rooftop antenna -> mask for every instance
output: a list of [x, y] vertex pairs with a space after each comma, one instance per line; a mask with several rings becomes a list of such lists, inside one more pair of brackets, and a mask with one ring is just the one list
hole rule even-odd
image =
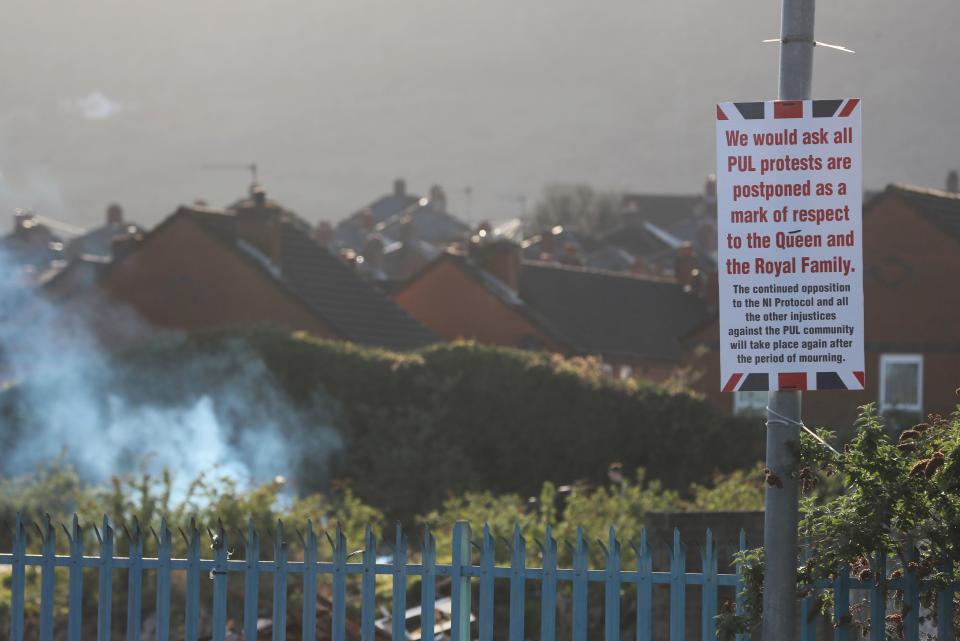
[[241, 170], [249, 171], [251, 176], [251, 186], [259, 184], [258, 177], [258, 165], [254, 162], [249, 163], [208, 163], [201, 166], [202, 170], [215, 170], [219, 171], [226, 170], [230, 171]]

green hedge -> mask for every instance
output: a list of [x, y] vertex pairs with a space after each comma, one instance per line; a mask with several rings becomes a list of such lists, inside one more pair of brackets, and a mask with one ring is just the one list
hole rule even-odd
[[[470, 343], [440, 344], [412, 354], [400, 354], [262, 329], [197, 334], [174, 344], [163, 343], [121, 356], [126, 382], [147, 395], [162, 393], [150, 388], [150, 376], [159, 369], [177, 368], [197, 357], [241, 353], [247, 358], [260, 358], [296, 407], [322, 413], [320, 420], [332, 422], [343, 439], [343, 449], [333, 455], [330, 469], [306, 446], [298, 466], [302, 490], [323, 489], [331, 477], [348, 483], [360, 498], [395, 517], [406, 518], [436, 508], [449, 496], [477, 490], [535, 495], [545, 480], [563, 484], [579, 480], [604, 482], [609, 462], [622, 461], [627, 475], [640, 466], [667, 487], [686, 489], [693, 483], [706, 483], [714, 472], [751, 466], [761, 457], [763, 433], [758, 421], [721, 416], [704, 401], [684, 393], [671, 393], [650, 384], [622, 383], [605, 379], [594, 362]], [[183, 386], [199, 393], [222, 382], [209, 381], [209, 371], [199, 367], [195, 381], [188, 366], [178, 379]], [[292, 432], [288, 438], [305, 438]]]

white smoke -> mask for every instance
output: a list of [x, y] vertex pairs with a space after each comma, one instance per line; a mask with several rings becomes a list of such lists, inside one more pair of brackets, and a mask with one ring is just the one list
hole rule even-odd
[[[340, 445], [338, 434], [330, 427], [332, 410], [327, 399], [319, 393], [308, 407], [294, 404], [259, 357], [238, 339], [226, 349], [173, 362], [161, 362], [164, 349], [153, 349], [151, 358], [115, 359], [104, 352], [93, 335], [90, 322], [134, 325], [138, 323], [128, 311], [97, 304], [97, 319], [86, 319], [73, 308], [67, 313], [30, 287], [0, 250], [0, 379], [9, 385], [0, 395], [0, 471], [20, 474], [55, 459], [64, 457], [88, 480], [100, 480], [128, 472], [171, 470], [181, 485], [201, 475], [231, 478], [243, 486], [273, 479], [276, 475], [295, 476], [295, 467], [310, 455], [313, 479]], [[182, 346], [183, 337], [166, 336], [164, 345], [173, 351]], [[135, 334], [139, 328], [126, 327], [126, 333]]]

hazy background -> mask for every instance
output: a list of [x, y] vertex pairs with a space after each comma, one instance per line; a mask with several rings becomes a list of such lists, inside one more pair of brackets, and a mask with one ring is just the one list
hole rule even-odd
[[[204, 171], [200, 166], [213, 162], [258, 163], [269, 193], [311, 220], [337, 220], [389, 189], [393, 177], [405, 176], [412, 191], [424, 193], [433, 181], [445, 186], [453, 211], [476, 220], [519, 214], [522, 194], [532, 203], [544, 182], [581, 180], [602, 188], [657, 192], [694, 192], [713, 168], [713, 102], [774, 98], [778, 46], [759, 42], [779, 34], [779, 3], [772, 0], [587, 1], [581, 0], [300, 0], [88, 0], [4, 0], [0, 7], [0, 208], [29, 207], [80, 225], [100, 222], [107, 202], [121, 201], [129, 217], [149, 225], [198, 196], [220, 206], [242, 195], [250, 179], [243, 171]], [[958, 126], [960, 1], [837, 0], [819, 3], [817, 38], [856, 49], [856, 56], [818, 48], [815, 63], [815, 98], [858, 96], [864, 98], [865, 186], [878, 187], [895, 180], [941, 187], [948, 168], [960, 165]], [[474, 190], [469, 212], [463, 190]]]

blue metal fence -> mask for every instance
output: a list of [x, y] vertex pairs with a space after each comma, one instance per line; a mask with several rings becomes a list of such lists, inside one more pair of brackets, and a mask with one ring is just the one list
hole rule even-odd
[[[227, 641], [228, 577], [243, 577], [243, 639], [256, 640], [261, 576], [272, 576], [272, 641], [286, 641], [289, 575], [302, 575], [301, 640], [317, 641], [317, 585], [325, 576], [331, 586], [329, 639], [340, 641], [347, 639], [348, 576], [360, 584], [359, 639], [371, 641], [388, 633], [377, 631], [376, 577], [390, 577], [392, 585], [390, 635], [394, 641], [406, 641], [405, 617], [408, 577], [420, 577], [421, 613], [435, 612], [438, 577], [450, 578], [450, 641], [494, 641], [495, 584], [509, 583], [508, 641], [531, 639], [524, 621], [528, 603], [527, 582], [539, 584], [539, 640], [552, 641], [557, 637], [558, 589], [569, 590], [572, 641], [586, 641], [589, 628], [598, 629], [600, 621], [588, 622], [588, 585], [601, 583], [604, 596], [602, 634], [604, 641], [621, 640], [621, 600], [636, 599], [636, 641], [652, 641], [654, 633], [654, 585], [668, 593], [668, 641], [715, 640], [719, 592], [724, 586], [740, 592], [739, 566], [734, 573], [720, 573], [716, 545], [708, 529], [701, 552], [701, 572], [686, 571], [686, 549], [675, 529], [667, 571], [654, 571], [650, 546], [645, 531], [634, 544], [635, 564], [624, 568], [620, 544], [612, 527], [607, 542], [596, 542], [602, 553], [603, 569], [592, 569], [583, 530], [578, 528], [575, 543], [568, 544], [573, 567], [558, 567], [558, 545], [549, 528], [539, 547], [540, 567], [527, 566], [527, 543], [519, 528], [514, 530], [509, 567], [496, 563], [496, 542], [486, 526], [476, 542], [468, 524], [460, 521], [453, 527], [451, 563], [438, 563], [436, 539], [428, 530], [424, 533], [419, 563], [407, 563], [408, 542], [398, 526], [389, 559], [377, 559], [378, 542], [368, 526], [362, 549], [351, 553], [341, 528], [323, 534], [332, 548], [329, 562], [318, 560], [318, 536], [309, 521], [302, 539], [302, 560], [290, 560], [284, 527], [279, 522], [272, 536], [272, 560], [260, 559], [261, 538], [251, 523], [241, 541], [230, 540], [222, 527], [204, 534], [193, 524], [182, 534], [186, 558], [172, 558], [173, 534], [164, 521], [152, 536], [158, 554], [153, 558], [144, 558], [145, 533], [136, 522], [126, 533], [128, 556], [115, 556], [115, 529], [105, 516], [101, 528], [93, 527], [100, 548], [97, 556], [84, 555], [84, 532], [75, 516], [71, 528], [63, 527], [70, 554], [57, 554], [57, 531], [49, 517], [36, 531], [40, 554], [28, 554], [28, 531], [20, 517], [14, 525], [11, 554], [0, 554], [0, 564], [9, 565], [9, 620], [11, 641], [24, 641], [28, 567], [39, 568], [39, 641], [54, 641], [56, 568], [67, 568], [66, 640], [81, 641], [83, 626], [84, 569], [97, 572], [97, 641], [110, 641], [116, 614], [126, 617], [126, 641], [141, 641], [144, 571], [150, 571], [155, 585], [155, 641], [171, 641], [171, 577], [182, 572], [183, 609], [182, 618], [183, 641], [198, 641], [204, 592], [208, 600], [213, 641]], [[869, 596], [870, 641], [883, 641], [887, 629], [888, 591], [902, 590], [906, 614], [903, 625], [906, 641], [920, 641], [919, 581], [909, 572], [903, 577], [880, 582], [843, 576], [833, 584], [815, 587], [833, 591], [835, 603], [833, 636], [836, 641], [852, 639], [850, 590], [864, 590]], [[699, 586], [701, 618], [699, 636], [685, 629], [689, 586]], [[812, 611], [815, 596], [809, 595], [800, 601], [802, 641], [817, 639]], [[127, 571], [126, 606], [121, 614], [112, 612], [115, 572]], [[954, 584], [937, 598], [939, 621], [952, 621]], [[951, 624], [938, 626], [938, 641], [954, 640]], [[885, 561], [874, 559], [873, 576], [885, 576]], [[230, 546], [242, 547], [243, 560], [231, 558]], [[202, 558], [202, 542], [212, 549], [212, 558]], [[739, 549], [746, 549], [745, 535], [740, 533]], [[471, 592], [476, 585], [479, 591], [476, 603]]]

